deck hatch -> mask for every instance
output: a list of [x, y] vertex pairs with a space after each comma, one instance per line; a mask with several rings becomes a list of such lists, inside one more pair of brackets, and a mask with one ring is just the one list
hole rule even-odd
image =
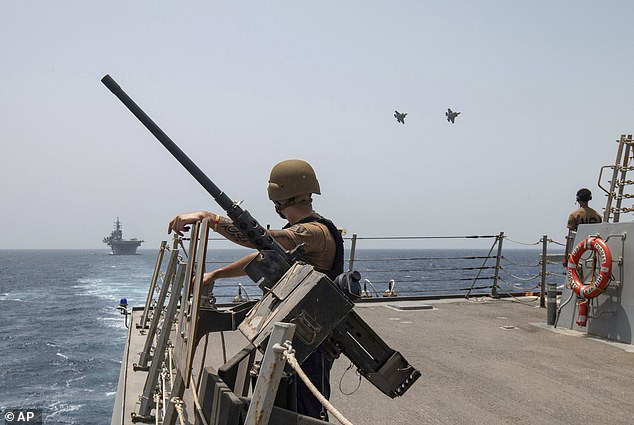
[[388, 303], [388, 307], [397, 310], [432, 310], [434, 309], [433, 305], [420, 303], [421, 302], [399, 302], [401, 303], [389, 304]]

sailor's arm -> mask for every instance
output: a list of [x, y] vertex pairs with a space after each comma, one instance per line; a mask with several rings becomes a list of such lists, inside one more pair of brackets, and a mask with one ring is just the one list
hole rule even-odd
[[171, 220], [168, 225], [168, 233], [174, 232], [183, 237], [183, 232], [190, 230], [188, 226], [206, 218], [210, 218], [210, 228], [232, 242], [248, 248], [255, 248], [233, 223], [230, 219], [209, 211], [198, 211], [178, 215]]
[[565, 239], [565, 250], [564, 255], [562, 259], [562, 265], [563, 267], [567, 267], [569, 254], [569, 246], [570, 246], [572, 242], [571, 241], [574, 237], [574, 235], [572, 229], [568, 229], [568, 231], [567, 235]]
[[234, 262], [223, 267], [214, 270], [203, 275], [203, 285], [206, 285], [218, 279], [229, 278], [237, 277], [246, 275], [246, 272], [244, 270], [245, 266], [254, 258], [260, 253], [255, 252], [249, 254]]
[[[184, 231], [188, 231], [190, 225], [202, 220], [206, 218], [210, 218], [210, 228], [227, 239], [239, 245], [249, 248], [256, 248], [238, 228], [231, 219], [208, 211], [198, 211], [178, 215], [171, 220], [168, 225], [168, 233], [175, 232], [182, 237]], [[270, 234], [287, 250], [293, 249], [296, 245], [289, 236], [287, 230], [269, 230]]]
[[197, 222], [202, 220], [207, 217], [209, 217], [211, 213], [206, 211], [197, 211], [188, 213], [180, 214], [173, 218], [168, 224], [168, 235], [173, 231], [180, 236], [183, 236], [183, 232], [189, 231], [189, 225]]
[[[203, 285], [206, 285], [218, 279], [237, 277], [247, 275], [244, 269], [247, 265], [250, 262], [259, 255], [259, 252], [255, 252], [245, 256], [238, 260], [221, 268], [214, 270], [203, 275]], [[283, 230], [269, 230], [273, 237], [286, 249], [291, 249], [295, 247], [294, 242], [287, 236], [287, 232]], [[218, 226], [220, 230], [222, 226]]]
[[568, 218], [566, 226], [567, 230], [567, 235], [565, 239], [565, 249], [564, 256], [562, 260], [562, 266], [567, 267], [569, 252], [569, 247], [571, 243], [571, 238], [574, 237], [573, 233], [576, 229], [578, 225], [575, 215], [571, 213]]
[[295, 248], [297, 245], [292, 239], [289, 234], [289, 230], [279, 230], [269, 229], [268, 231], [274, 238], [284, 249], [289, 251]]

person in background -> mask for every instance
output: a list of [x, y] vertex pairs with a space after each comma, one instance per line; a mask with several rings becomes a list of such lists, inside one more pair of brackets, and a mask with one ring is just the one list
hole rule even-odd
[[[312, 194], [321, 194], [319, 184], [313, 169], [307, 162], [297, 159], [289, 159], [276, 164], [271, 171], [268, 186], [268, 197], [274, 203], [276, 212], [289, 223], [280, 230], [269, 229], [270, 234], [287, 250], [291, 250], [303, 243], [303, 260], [332, 279], [343, 272], [343, 239], [340, 232], [332, 222], [315, 212], [312, 205]], [[168, 234], [173, 231], [182, 236], [183, 231], [189, 230], [189, 225], [208, 217], [213, 230], [232, 242], [246, 247], [255, 248], [233, 223], [231, 219], [208, 211], [200, 211], [177, 215], [168, 224]], [[326, 356], [318, 349], [302, 363], [302, 368], [319, 391], [328, 399], [330, 395], [330, 372], [332, 365], [332, 359]], [[320, 402], [312, 394], [301, 380], [297, 378], [297, 413], [328, 421], [328, 417]], [[203, 274], [203, 285], [207, 285], [219, 279], [246, 275], [244, 268], [259, 252], [254, 252], [230, 264]]]
[[590, 190], [586, 188], [582, 188], [577, 191], [576, 196], [576, 201], [579, 205], [579, 208], [570, 213], [567, 223], [568, 233], [566, 240], [566, 244], [565, 253], [561, 264], [566, 268], [568, 261], [568, 257], [571, 250], [570, 246], [574, 238], [574, 234], [577, 230], [580, 224], [595, 223], [602, 223], [602, 216], [596, 211], [588, 206], [589, 202], [592, 198], [592, 194]]

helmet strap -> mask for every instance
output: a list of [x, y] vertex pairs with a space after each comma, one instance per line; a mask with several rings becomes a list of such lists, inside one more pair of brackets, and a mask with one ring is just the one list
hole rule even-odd
[[282, 201], [273, 201], [275, 205], [275, 209], [279, 216], [283, 218], [283, 219], [287, 219], [282, 213], [281, 211], [286, 208], [297, 204], [305, 201], [312, 202], [311, 194], [302, 194], [304, 195], [299, 195], [289, 199]]
[[275, 206], [275, 210], [279, 216], [283, 219], [287, 219], [286, 218], [282, 213], [280, 208], [277, 204], [276, 202]]

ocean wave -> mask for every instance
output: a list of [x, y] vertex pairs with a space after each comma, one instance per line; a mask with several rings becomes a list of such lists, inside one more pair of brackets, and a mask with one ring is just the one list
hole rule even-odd
[[112, 317], [101, 317], [97, 319], [100, 321], [109, 321], [107, 322], [114, 321], [118, 322], [123, 320], [120, 313], [117, 312], [119, 311], [115, 311], [111, 313]]
[[78, 284], [73, 286], [76, 296], [87, 296], [107, 300], [118, 300], [125, 296], [130, 301], [145, 299], [147, 292], [147, 288], [136, 285], [132, 282], [128, 281], [122, 282], [118, 282], [113, 280], [93, 279], [79, 279]]
[[82, 375], [75, 378], [73, 378], [66, 380], [65, 385], [66, 387], [70, 387], [73, 382], [75, 382], [83, 380], [85, 377], [85, 375]]
[[102, 322], [103, 322], [104, 326], [104, 327], [108, 328], [117, 329], [124, 329], [126, 328], [124, 320], [126, 320], [122, 317], [104, 317], [97, 319]]
[[70, 358], [62, 353], [58, 352], [57, 354], [56, 352], [56, 355], [63, 358], [67, 360]]
[[20, 298], [18, 298], [18, 294], [5, 293], [1, 293], [0, 296], [0, 301], [8, 301], [25, 302], [27, 302]]
[[91, 277], [89, 278], [87, 277], [77, 278], [77, 282], [81, 284], [89, 284], [102, 283], [104, 279]]
[[79, 404], [72, 404], [62, 401], [58, 402], [53, 402], [50, 406], [52, 413], [47, 416], [47, 419], [62, 415], [62, 414], [66, 413], [80, 410], [83, 406]]
[[119, 288], [106, 286], [85, 286], [83, 287], [79, 286], [74, 288], [80, 290], [74, 294], [77, 296], [87, 297], [95, 297], [100, 299], [115, 300], [120, 299], [121, 292]]

